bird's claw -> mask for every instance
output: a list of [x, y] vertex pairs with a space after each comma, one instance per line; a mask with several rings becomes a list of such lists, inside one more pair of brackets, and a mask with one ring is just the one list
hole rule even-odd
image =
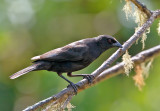
[[78, 89], [77, 85], [73, 83], [71, 83], [66, 87], [70, 87], [70, 86], [74, 89], [75, 95], [77, 95]]
[[82, 77], [87, 79], [89, 84], [91, 84], [93, 82], [94, 76], [92, 75], [85, 75]]

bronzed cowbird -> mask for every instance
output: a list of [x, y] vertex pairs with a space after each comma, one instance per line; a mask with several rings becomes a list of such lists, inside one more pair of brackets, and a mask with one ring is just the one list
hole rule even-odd
[[87, 79], [88, 79], [89, 82], [91, 82], [91, 76], [87, 74], [83, 74], [72, 75], [72, 72], [80, 70], [86, 67], [90, 64], [97, 58], [105, 51], [110, 48], [114, 47], [118, 47], [122, 48], [122, 46], [116, 39], [111, 36], [107, 35], [100, 35], [100, 36], [92, 38], [89, 38], [77, 41], [69, 44], [63, 47], [55, 49], [41, 55], [31, 58], [32, 61], [33, 59], [33, 64], [30, 66], [26, 68], [21, 70], [14, 74], [9, 77], [12, 79], [14, 79], [20, 76], [32, 71], [43, 70], [51, 71], [56, 72], [59, 76], [67, 81], [73, 88], [76, 94], [77, 90], [77, 86], [73, 83], [67, 79], [61, 74], [63, 73], [67, 73], [68, 76], [73, 77], [81, 76]]

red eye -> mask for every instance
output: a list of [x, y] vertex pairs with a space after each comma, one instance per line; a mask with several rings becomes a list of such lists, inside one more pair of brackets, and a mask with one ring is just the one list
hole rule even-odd
[[108, 43], [111, 44], [112, 44], [112, 40], [110, 39], [108, 39]]
[[117, 42], [113, 39], [108, 39], [108, 43], [112, 44]]

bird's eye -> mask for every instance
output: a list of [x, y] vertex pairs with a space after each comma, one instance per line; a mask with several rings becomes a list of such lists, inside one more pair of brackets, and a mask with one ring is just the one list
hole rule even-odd
[[108, 39], [108, 43], [112, 44], [117, 42], [113, 39]]

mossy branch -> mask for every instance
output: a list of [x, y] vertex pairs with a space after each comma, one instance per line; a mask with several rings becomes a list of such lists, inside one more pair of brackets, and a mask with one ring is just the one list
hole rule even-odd
[[[97, 69], [92, 73], [91, 73], [95, 78], [92, 85], [99, 83], [99, 82], [114, 76], [120, 74], [124, 72], [124, 68], [123, 67], [124, 63], [123, 62], [114, 66], [110, 68], [109, 68], [111, 64], [115, 61], [128, 49], [141, 37], [152, 24], [156, 18], [160, 17], [160, 10], [152, 11], [151, 11], [144, 5], [137, 0], [129, 0], [132, 2], [142, 11], [147, 14], [148, 19], [128, 40], [123, 44], [123, 48], [121, 49], [119, 49], [113, 54]], [[67, 104], [70, 97], [71, 98], [74, 94], [74, 90], [70, 87], [67, 88], [63, 89], [62, 91], [57, 94], [50, 97], [37, 103], [33, 105], [28, 107], [29, 108], [24, 109], [24, 111], [33, 111], [39, 108], [44, 108], [44, 107], [49, 105], [50, 104], [54, 104], [60, 101], [64, 101], [64, 103], [67, 99]], [[157, 46], [148, 50], [144, 51], [133, 57], [132, 58], [133, 63], [134, 61], [134, 65], [139, 64], [148, 60], [155, 57], [155, 56], [160, 55], [160, 45]], [[78, 93], [83, 90], [88, 88], [91, 87], [91, 86], [86, 79], [84, 79], [76, 83], [78, 87]], [[108, 68], [110, 69], [107, 69]]]
[[152, 15], [152, 11], [151, 11], [143, 4], [137, 0], [129, 0], [136, 5], [138, 9], [145, 13], [146, 14], [148, 18]]
[[[30, 106], [23, 111], [30, 111], [34, 110], [33, 111], [39, 108], [41, 108], [51, 103], [61, 99], [64, 98], [69, 97], [69, 95], [72, 95], [72, 91], [73, 91], [71, 87], [69, 87], [62, 90], [62, 91], [55, 95], [53, 95], [53, 96], [41, 101], [37, 103], [32, 106]], [[137, 65], [142, 64], [140, 63], [146, 62], [160, 55], [160, 45], [159, 45], [157, 46], [156, 46], [152, 48], [141, 52], [135, 56], [130, 59], [134, 62], [134, 66]], [[104, 71], [94, 80], [92, 85], [98, 84], [98, 83], [117, 75], [124, 73], [125, 71], [123, 67], [124, 67], [124, 63], [122, 62], [118, 64], [111, 67], [112, 68], [107, 69]], [[83, 83], [87, 80], [82, 80], [76, 84], [80, 87], [77, 88], [79, 89], [78, 92], [83, 91], [83, 90], [88, 88], [92, 86], [88, 85], [81, 84]]]

